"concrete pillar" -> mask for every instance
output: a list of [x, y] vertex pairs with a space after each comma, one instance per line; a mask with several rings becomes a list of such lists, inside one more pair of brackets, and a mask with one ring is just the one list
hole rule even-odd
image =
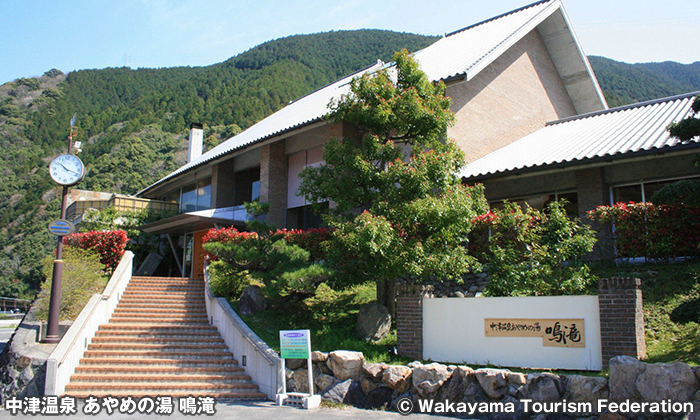
[[610, 359], [616, 356], [624, 355], [642, 359], [646, 357], [646, 346], [644, 332], [644, 324], [642, 302], [641, 280], [636, 278], [607, 278], [599, 280], [599, 295], [598, 293], [600, 319], [603, 368], [608, 368]]
[[287, 157], [285, 154], [285, 145], [284, 141], [279, 141], [274, 143], [265, 145], [261, 149], [260, 186], [260, 202], [266, 202], [270, 204], [270, 208], [267, 218], [267, 222], [278, 228], [284, 228], [286, 224], [287, 167]]

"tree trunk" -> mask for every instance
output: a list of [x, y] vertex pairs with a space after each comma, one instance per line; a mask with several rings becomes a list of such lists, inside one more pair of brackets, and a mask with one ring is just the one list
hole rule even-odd
[[377, 296], [377, 302], [385, 306], [388, 310], [392, 318], [395, 318], [396, 309], [395, 305], [396, 291], [396, 278], [389, 279], [385, 279], [377, 282], [376, 286]]

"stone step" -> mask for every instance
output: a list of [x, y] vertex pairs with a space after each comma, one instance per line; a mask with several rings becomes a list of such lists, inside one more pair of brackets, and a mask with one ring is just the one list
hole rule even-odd
[[167, 395], [175, 398], [198, 396], [233, 399], [265, 399], [266, 397], [250, 379], [228, 348], [217, 329], [209, 324], [204, 299], [204, 284], [203, 280], [150, 278], [134, 277], [124, 292], [108, 324], [100, 326], [66, 389], [65, 395], [83, 398], [89, 396], [129, 396], [133, 397]]
[[206, 305], [202, 303], [201, 304], [197, 303], [191, 302], [186, 305], [182, 304], [172, 303], [164, 302], [166, 303], [154, 302], [147, 303], [145, 302], [133, 303], [125, 302], [127, 303], [121, 302], [117, 305], [116, 309], [132, 309], [155, 310], [178, 309], [185, 307], [197, 310], [202, 310], [206, 311]]
[[[192, 391], [172, 391], [167, 393], [168, 396], [175, 398], [202, 397], [211, 397], [220, 400], [263, 400], [267, 398], [265, 394], [251, 389], [244, 392], [240, 391], [216, 391], [212, 390]], [[155, 397], [163, 395], [163, 391], [121, 391], [113, 390], [111, 391], [77, 391], [67, 392], [63, 395], [76, 398], [83, 399], [90, 397], [102, 398], [105, 397], [131, 397], [135, 399], [146, 397]]]
[[112, 316], [112, 320], [120, 320], [120, 322], [125, 322], [124, 319], [134, 319], [157, 322], [161, 322], [165, 320], [172, 321], [178, 321], [180, 320], [189, 322], [194, 321], [199, 321], [208, 322], [208, 318], [206, 312], [191, 312], [183, 311], [172, 313], [155, 313], [151, 314], [144, 312], [135, 312], [130, 311], [126, 312], [115, 312]]
[[71, 382], [65, 387], [66, 392], [77, 391], [99, 392], [116, 391], [120, 391], [149, 392], [153, 391], [160, 392], [170, 392], [177, 391], [181, 392], [211, 390], [221, 392], [225, 390], [235, 390], [245, 392], [249, 390], [257, 391], [257, 386], [251, 383], [242, 382], [240, 383], [218, 383], [196, 382], [163, 382], [159, 383], [145, 382], [115, 382], [109, 383], [75, 383]]
[[204, 317], [187, 316], [163, 318], [142, 316], [143, 317], [113, 317], [110, 319], [110, 323], [116, 324], [121, 323], [132, 323], [136, 324], [140, 323], [163, 324], [171, 324], [176, 323], [183, 327], [195, 327], [204, 324], [208, 324], [208, 318]]
[[172, 358], [139, 358], [99, 357], [85, 357], [80, 360], [80, 365], [91, 366], [99, 365], [102, 366], [122, 365], [135, 366], [175, 366], [181, 368], [197, 368], [214, 367], [232, 365], [237, 366], [238, 362], [234, 359], [211, 358], [205, 359], [190, 359], [184, 358], [180, 359]]
[[119, 343], [93, 343], [88, 346], [88, 350], [161, 350], [165, 351], [180, 350], [209, 350], [213, 349], [220, 350], [228, 350], [228, 347], [222, 343], [217, 344], [205, 342], [193, 342], [165, 340], [159, 343], [155, 343], [151, 341], [141, 343], [127, 342], [123, 340]]
[[154, 334], [149, 332], [139, 333], [135, 333], [131, 331], [98, 331], [92, 341], [94, 343], [135, 342], [149, 342], [153, 343], [168, 342], [176, 343], [179, 342], [197, 342], [201, 340], [212, 343], [219, 343], [224, 341], [219, 334], [210, 332], [208, 333], [186, 332], [179, 333], [175, 332], [169, 333]]
[[142, 309], [132, 308], [123, 308], [117, 307], [112, 316], [123, 315], [133, 316], [136, 315], [148, 315], [162, 317], [162, 316], [179, 315], [188, 315], [207, 316], [206, 309], [197, 309], [184, 307], [178, 308], [153, 309], [151, 308]]
[[177, 373], [167, 374], [127, 373], [117, 374], [75, 374], [71, 376], [71, 382], [80, 383], [124, 382], [140, 382], [144, 383], [151, 382], [168, 382], [172, 383], [183, 382], [229, 383], [234, 384], [250, 381], [250, 376], [246, 374], [237, 372], [231, 372], [227, 373], [195, 374], [181, 374]]
[[142, 286], [138, 285], [134, 286], [130, 285], [125, 289], [124, 293], [130, 292], [133, 293], [149, 293], [153, 292], [158, 293], [182, 293], [191, 292], [195, 293], [202, 292], [203, 294], [203, 287], [195, 286], [172, 286], [168, 285], [156, 286]]
[[224, 344], [224, 340], [217, 335], [213, 335], [209, 337], [205, 336], [185, 335], [154, 336], [150, 334], [146, 335], [107, 335], [95, 336], [92, 340], [92, 344], [119, 344], [123, 343], [142, 344], [175, 345], [185, 344], [194, 345], [202, 342], [208, 345], [219, 344]]
[[230, 352], [217, 349], [187, 350], [170, 349], [164, 350], [86, 350], [84, 353], [84, 359], [97, 358], [140, 358], [145, 359], [149, 358], [160, 359], [185, 360], [191, 360], [208, 359], [215, 357], [224, 360], [233, 360], [233, 356]]
[[218, 333], [216, 327], [210, 325], [194, 324], [193, 325], [180, 323], [174, 323], [134, 322], [132, 323], [124, 323], [108, 324], [102, 325], [98, 328], [98, 332], [103, 331], [132, 331], [140, 333], [149, 333], [156, 334], [178, 332], [187, 332], [191, 331], [198, 332], [209, 332]]
[[162, 375], [173, 374], [181, 376], [188, 375], [197, 375], [220, 374], [228, 373], [233, 374], [239, 374], [244, 373], [245, 369], [234, 365], [200, 366], [188, 367], [161, 365], [139, 365], [135, 366], [129, 365], [103, 364], [104, 365], [95, 364], [90, 365], [79, 365], [76, 369], [75, 374], [117, 375]]

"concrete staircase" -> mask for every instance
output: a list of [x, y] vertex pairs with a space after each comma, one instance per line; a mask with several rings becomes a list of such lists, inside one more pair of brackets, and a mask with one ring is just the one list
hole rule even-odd
[[133, 277], [121, 298], [109, 323], [100, 327], [66, 388], [65, 395], [77, 397], [129, 396], [136, 397], [164, 395], [173, 397], [208, 396], [219, 398], [252, 399], [266, 398], [239, 366], [216, 329], [208, 323], [204, 299], [204, 282], [200, 279]]

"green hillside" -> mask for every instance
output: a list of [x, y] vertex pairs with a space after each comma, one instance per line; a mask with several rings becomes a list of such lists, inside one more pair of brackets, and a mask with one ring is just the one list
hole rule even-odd
[[604, 57], [590, 56], [589, 60], [610, 107], [618, 106], [690, 92], [700, 91], [700, 62], [686, 65], [674, 62], [630, 64], [616, 61]]
[[206, 147], [211, 147], [284, 106], [288, 102], [381, 59], [388, 61], [394, 51], [404, 48], [414, 52], [436, 41], [434, 37], [375, 30], [334, 32], [290, 37], [268, 42], [221, 63], [206, 67], [153, 69], [114, 68], [76, 71], [65, 75], [57, 70], [50, 70], [40, 78], [20, 79], [0, 86], [0, 159], [4, 164], [0, 177], [0, 296], [32, 297], [41, 277], [37, 269], [39, 262], [50, 253], [54, 243], [46, 225], [59, 215], [60, 192], [49, 180], [47, 166], [52, 157], [65, 150], [71, 115], [78, 113], [78, 140], [83, 142], [82, 158], [89, 171], [79, 188], [130, 194], [138, 191], [184, 163], [188, 127], [190, 122], [203, 122], [207, 131]]

